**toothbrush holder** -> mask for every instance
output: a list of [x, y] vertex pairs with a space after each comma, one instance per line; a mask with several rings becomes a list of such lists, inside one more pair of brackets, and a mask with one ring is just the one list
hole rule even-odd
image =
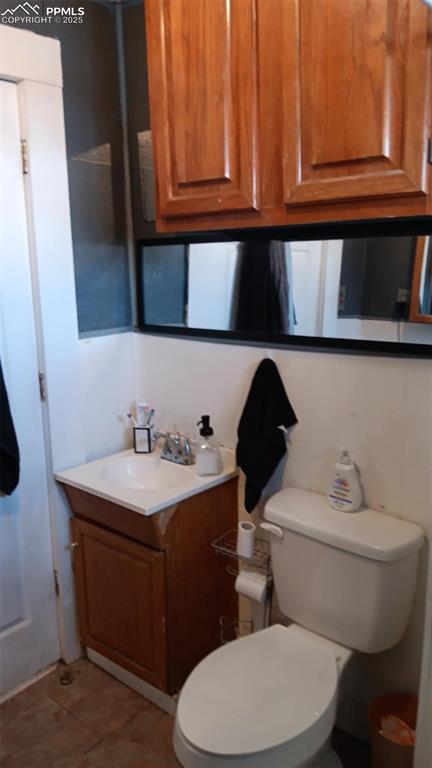
[[154, 429], [154, 425], [146, 426], [138, 426], [133, 426], [134, 449], [135, 453], [150, 453], [153, 451], [155, 444]]

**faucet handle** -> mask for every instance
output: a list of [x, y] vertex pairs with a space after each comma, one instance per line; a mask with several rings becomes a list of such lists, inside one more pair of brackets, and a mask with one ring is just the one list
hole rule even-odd
[[183, 452], [184, 456], [191, 456], [192, 452], [192, 448], [191, 441], [189, 436], [184, 436], [183, 441]]
[[174, 454], [179, 452], [180, 445], [180, 437], [178, 432], [173, 432], [167, 431], [163, 436], [165, 440], [164, 450]]
[[180, 448], [182, 443], [182, 437], [181, 433], [177, 430], [176, 430], [171, 434], [171, 438], [174, 444], [177, 448]]

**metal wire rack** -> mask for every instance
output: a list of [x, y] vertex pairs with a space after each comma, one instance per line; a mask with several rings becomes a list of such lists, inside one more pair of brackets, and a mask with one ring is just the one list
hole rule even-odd
[[272, 578], [271, 565], [270, 546], [268, 542], [262, 539], [255, 539], [253, 556], [250, 559], [239, 555], [236, 550], [237, 544], [237, 529], [231, 529], [223, 534], [212, 542], [212, 546], [222, 555], [235, 561], [235, 566], [228, 566], [228, 572], [236, 576], [240, 570], [240, 566], [262, 573], [266, 576], [268, 582], [270, 583]]
[[252, 633], [253, 629], [253, 622], [250, 620], [238, 620], [234, 621], [222, 616], [219, 620], [220, 632], [220, 644], [223, 645]]

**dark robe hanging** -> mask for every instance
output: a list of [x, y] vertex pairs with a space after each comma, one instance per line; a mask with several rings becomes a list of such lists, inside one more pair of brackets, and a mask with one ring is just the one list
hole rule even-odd
[[20, 460], [19, 450], [14, 426], [10, 409], [9, 401], [3, 376], [2, 367], [0, 361], [0, 490], [2, 494], [10, 495], [15, 489], [19, 482]]

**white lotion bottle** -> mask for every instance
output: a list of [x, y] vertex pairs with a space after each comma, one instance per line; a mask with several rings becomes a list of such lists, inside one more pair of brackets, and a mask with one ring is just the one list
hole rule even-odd
[[328, 498], [330, 506], [336, 510], [346, 512], [354, 512], [358, 510], [362, 503], [362, 492], [358, 470], [348, 450], [341, 447], [339, 457], [336, 463], [334, 476], [330, 485], [328, 492]]
[[216, 475], [221, 473], [223, 469], [223, 462], [221, 452], [214, 435], [213, 429], [210, 425], [210, 415], [203, 415], [197, 425], [201, 425], [200, 434], [196, 456], [196, 472], [198, 476], [212, 475]]

